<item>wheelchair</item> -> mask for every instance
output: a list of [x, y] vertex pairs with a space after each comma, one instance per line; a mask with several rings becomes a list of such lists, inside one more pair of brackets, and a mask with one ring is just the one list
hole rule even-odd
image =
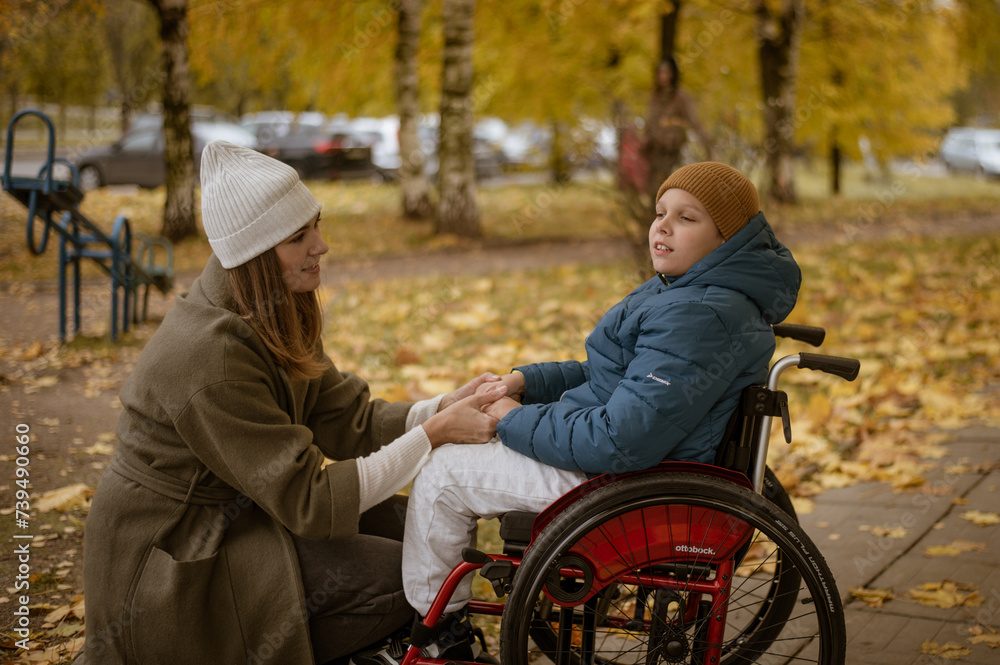
[[[471, 600], [469, 613], [501, 617], [499, 655], [502, 665], [533, 665], [550, 661], [555, 665], [663, 665], [682, 663], [702, 665], [803, 662], [834, 664], [845, 662], [846, 634], [842, 603], [832, 575], [817, 547], [800, 527], [787, 494], [765, 463], [773, 418], [781, 418], [786, 440], [791, 441], [787, 394], [777, 389], [780, 376], [791, 367], [819, 370], [853, 381], [861, 368], [858, 360], [803, 352], [781, 358], [770, 368], [766, 385], [747, 387], [730, 421], [714, 465], [669, 461], [647, 470], [592, 478], [559, 499], [539, 514], [509, 513], [501, 518], [502, 554], [488, 554], [469, 548], [444, 583], [422, 625], [414, 633], [401, 665], [444, 665], [446, 661], [423, 657], [421, 634], [435, 626], [460, 579], [474, 571], [491, 581], [499, 599], [507, 595], [506, 602]], [[783, 324], [774, 326], [775, 334], [818, 346], [826, 333], [820, 328]]]

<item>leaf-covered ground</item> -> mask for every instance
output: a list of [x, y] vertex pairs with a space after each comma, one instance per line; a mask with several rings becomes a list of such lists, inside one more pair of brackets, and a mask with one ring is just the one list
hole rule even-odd
[[[895, 491], [925, 491], [924, 475], [945, 458], [950, 431], [973, 425], [1000, 426], [1000, 342], [996, 336], [1000, 312], [1000, 237], [910, 237], [887, 241], [797, 246], [795, 254], [803, 270], [803, 290], [789, 321], [827, 328], [827, 340], [819, 352], [858, 358], [863, 368], [854, 383], [807, 370], [786, 373], [785, 389], [790, 393], [794, 443], [786, 446], [777, 427], [769, 461], [784, 484], [808, 511], [809, 497], [828, 489], [871, 480], [889, 483]], [[328, 324], [324, 342], [340, 367], [357, 371], [370, 380], [374, 393], [393, 399], [416, 399], [447, 390], [484, 371], [506, 372], [515, 364], [554, 359], [583, 358], [583, 340], [604, 311], [635, 287], [637, 276], [629, 265], [577, 266], [468, 279], [421, 279], [380, 282], [324, 294]], [[500, 547], [495, 521], [481, 525], [480, 546], [494, 552]], [[995, 506], [978, 506], [973, 517], [988, 525], [999, 519]], [[792, 341], [780, 340], [776, 356], [814, 349]], [[492, 588], [477, 577], [475, 591], [484, 598], [492, 598]], [[948, 554], [975, 551], [980, 545], [959, 543]], [[485, 623], [488, 636], [497, 626]]]
[[[794, 251], [804, 273], [802, 293], [789, 321], [827, 328], [827, 341], [818, 351], [862, 360], [860, 379], [851, 384], [826, 374], [804, 371], [787, 373], [795, 440], [791, 446], [775, 443], [771, 462], [788, 488], [801, 496], [863, 480], [882, 480], [900, 489], [921, 485], [923, 473], [934, 464], [947, 431], [976, 423], [1000, 426], [1000, 339], [996, 336], [1000, 314], [1000, 237], [912, 238], [871, 243], [802, 246]], [[515, 365], [544, 360], [583, 358], [583, 340], [603, 312], [637, 285], [636, 278], [627, 265], [567, 267], [470, 279], [440, 278], [378, 282], [323, 295], [327, 308], [326, 348], [341, 368], [357, 371], [371, 382], [373, 392], [391, 399], [413, 399], [449, 389], [486, 370], [505, 372]], [[814, 350], [796, 342], [780, 341], [779, 354]]]
[[[949, 431], [975, 423], [1000, 427], [1000, 346], [996, 328], [1000, 317], [1000, 236], [950, 234], [944, 224], [940, 235], [894, 237], [863, 215], [864, 203], [840, 201], [771, 214], [779, 230], [823, 226], [821, 211], [839, 231], [815, 236], [828, 242], [796, 242], [793, 248], [805, 275], [803, 289], [790, 322], [823, 326], [829, 331], [822, 352], [860, 358], [862, 376], [853, 383], [809, 371], [787, 373], [795, 443], [786, 447], [777, 434], [770, 461], [789, 490], [800, 498], [863, 480], [882, 480], [900, 491], [923, 491], [923, 476], [943, 458]], [[392, 399], [413, 399], [450, 389], [485, 370], [500, 371], [532, 361], [583, 357], [583, 340], [604, 311], [635, 287], [639, 279], [630, 265], [562, 267], [473, 278], [446, 277], [369, 281], [322, 292], [327, 318], [324, 342], [338, 366], [368, 378], [376, 395]], [[34, 505], [51, 506], [36, 517], [49, 531], [40, 546], [51, 555], [36, 572], [37, 606], [33, 609], [34, 645], [28, 662], [65, 663], [79, 647], [84, 615], [81, 599], [79, 537], [89, 497], [71, 474], [33, 496]], [[121, 382], [151, 330], [147, 326], [122, 345], [0, 346], [0, 362], [18, 369], [0, 376], [0, 392], [19, 385], [25, 394], [57, 390], [104, 397]], [[542, 186], [498, 189], [484, 196], [485, 241], [609, 235], [608, 203], [584, 186], [560, 192]], [[352, 245], [375, 255], [465, 244], [453, 239], [436, 241], [428, 224], [405, 225], [393, 219], [394, 189], [325, 185], [316, 192], [330, 213], [327, 231], [332, 247], [348, 256]], [[23, 247], [23, 223], [7, 197], [0, 196], [0, 281], [15, 291], [19, 282], [52, 279], [54, 258], [30, 259]], [[123, 208], [138, 219], [154, 219], [162, 203], [162, 192], [105, 192], [90, 199], [94, 216], [110, 219]], [[947, 218], [954, 209], [987, 211], [989, 203], [932, 202], [925, 204], [899, 201], [892, 208], [891, 217], [920, 219], [921, 204], [932, 218]], [[73, 446], [98, 470], [113, 446], [113, 434], [107, 433], [73, 441]], [[195, 239], [178, 248], [179, 270], [198, 268], [208, 254], [205, 241]], [[969, 519], [996, 529], [996, 506], [968, 506]], [[978, 547], [977, 543], [956, 542], [936, 556], [959, 556]], [[36, 423], [39, 430], [65, 434], [53, 412]], [[0, 661], [16, 655], [0, 625]], [[787, 340], [779, 344], [779, 354], [813, 350]], [[483, 547], [496, 549], [496, 533], [483, 529]], [[0, 588], [0, 613], [12, 594]], [[917, 590], [940, 595], [944, 587]], [[0, 480], [4, 493], [13, 487]]]

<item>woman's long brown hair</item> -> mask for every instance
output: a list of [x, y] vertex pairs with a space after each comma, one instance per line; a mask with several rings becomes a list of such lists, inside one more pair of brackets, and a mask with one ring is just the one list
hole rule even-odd
[[326, 364], [316, 348], [322, 329], [322, 316], [316, 292], [292, 293], [282, 276], [282, 269], [274, 248], [228, 271], [231, 288], [239, 315], [262, 339], [277, 364], [285, 369], [291, 379], [315, 379], [326, 369]]

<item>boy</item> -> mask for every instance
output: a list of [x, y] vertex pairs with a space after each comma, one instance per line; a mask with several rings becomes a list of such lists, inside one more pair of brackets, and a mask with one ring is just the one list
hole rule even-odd
[[[721, 163], [707, 162], [681, 167], [661, 185], [649, 234], [650, 255], [657, 274], [608, 311], [586, 340], [587, 361], [541, 363], [518, 368], [502, 378], [508, 395], [483, 409], [498, 418], [497, 439], [483, 446], [443, 446], [435, 450], [414, 481], [408, 504], [403, 550], [403, 582], [408, 601], [423, 617], [451, 569], [461, 560], [461, 548], [475, 545], [476, 521], [516, 510], [537, 512], [590, 476], [648, 468], [665, 459], [711, 463], [743, 387], [763, 381], [775, 346], [770, 325], [784, 320], [795, 304], [802, 274], [789, 251], [777, 240], [759, 208], [757, 190], [744, 174]], [[448, 620], [467, 624], [463, 609], [471, 597], [471, 579], [468, 575], [445, 610], [456, 614]], [[427, 654], [433, 657], [460, 657], [438, 651], [433, 644]]]

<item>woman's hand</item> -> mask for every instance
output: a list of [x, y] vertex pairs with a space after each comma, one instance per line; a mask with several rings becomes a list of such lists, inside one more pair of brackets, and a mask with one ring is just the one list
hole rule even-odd
[[[433, 449], [445, 443], [486, 443], [496, 434], [496, 425], [499, 419], [484, 411], [487, 407], [503, 397], [506, 392], [506, 386], [499, 384], [462, 398], [443, 409], [422, 424]], [[483, 385], [481, 380], [477, 385]]]
[[498, 422], [504, 418], [508, 413], [521, 406], [520, 402], [508, 397], [504, 397], [494, 402], [487, 404], [483, 409], [486, 414], [496, 418]]
[[444, 396], [437, 411], [441, 412], [457, 402], [476, 393], [479, 388], [485, 384], [500, 381], [501, 377], [491, 372], [487, 372], [473, 379], [458, 389]]

